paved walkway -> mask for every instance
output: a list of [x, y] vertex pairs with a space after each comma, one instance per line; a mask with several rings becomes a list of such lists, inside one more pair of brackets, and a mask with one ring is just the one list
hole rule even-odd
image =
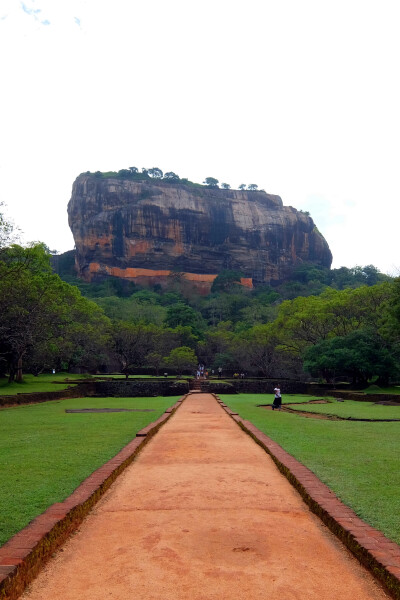
[[192, 394], [142, 451], [134, 462], [113, 485], [75, 534], [38, 577], [22, 597], [27, 600], [130, 600], [137, 597], [143, 600], [210, 600], [266, 600], [383, 600], [389, 597], [333, 535], [309, 510], [297, 493], [279, 472], [269, 457], [250, 437], [246, 435], [209, 394]]

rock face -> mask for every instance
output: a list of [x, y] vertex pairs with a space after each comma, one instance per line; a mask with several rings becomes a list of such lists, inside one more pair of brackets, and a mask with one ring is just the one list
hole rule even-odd
[[243, 275], [242, 283], [250, 287], [254, 284], [280, 282], [285, 280], [295, 266], [305, 261], [330, 268], [332, 256], [327, 243], [308, 215], [283, 205], [281, 198], [261, 191], [239, 191], [167, 182], [160, 180], [138, 180], [96, 177], [92, 175], [80, 175], [74, 183], [68, 209], [69, 223], [75, 240], [77, 273], [87, 281], [113, 276], [125, 278], [142, 283], [164, 283], [171, 277], [179, 277], [192, 282], [203, 292], [208, 292], [215, 277], [224, 269], [241, 271]]

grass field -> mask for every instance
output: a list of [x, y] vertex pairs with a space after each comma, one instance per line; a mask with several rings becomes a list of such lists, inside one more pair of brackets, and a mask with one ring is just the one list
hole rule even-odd
[[[175, 403], [178, 397], [152, 398], [97, 398], [71, 399], [10, 408], [0, 410], [0, 545], [53, 503], [63, 501], [86, 477], [112, 457], [135, 436], [137, 431], [158, 418], [167, 408]], [[119, 408], [154, 409], [154, 412], [88, 413], [69, 414], [65, 410], [80, 408]]]
[[368, 389], [363, 390], [364, 393], [369, 394], [400, 394], [400, 386], [396, 386], [384, 388], [379, 388], [381, 387], [373, 385], [366, 388]]
[[[396, 406], [385, 406], [370, 402], [363, 402], [348, 400], [340, 402], [333, 398], [324, 397], [323, 400], [328, 402], [325, 404], [303, 404], [300, 402], [309, 402], [310, 396], [294, 396], [292, 405], [292, 395], [284, 395], [283, 403], [288, 405], [293, 410], [335, 416], [345, 419], [400, 419], [400, 403]], [[310, 399], [316, 401], [317, 397], [314, 397]]]
[[[267, 410], [256, 405], [272, 403], [272, 395], [237, 394], [239, 395], [221, 395], [221, 399], [232, 409], [251, 422], [309, 468], [363, 519], [384, 533], [395, 542], [400, 543], [400, 496], [398, 492], [400, 488], [400, 471], [399, 467], [400, 445], [400, 423], [335, 421], [308, 418], [296, 414]], [[347, 401], [343, 403], [334, 403], [326, 405], [311, 405], [310, 410], [317, 411], [330, 410], [345, 413], [354, 418], [369, 418], [364, 416], [368, 411], [391, 416], [382, 418], [400, 418], [393, 415], [400, 415], [400, 407], [369, 406], [370, 403]], [[290, 397], [286, 395], [282, 402], [304, 401], [304, 397]], [[299, 405], [297, 410], [304, 410], [304, 406]]]
[[87, 375], [74, 375], [67, 373], [58, 373], [56, 374], [41, 374], [40, 376], [36, 377], [30, 374], [24, 375], [23, 382], [19, 383], [13, 382], [9, 384], [6, 378], [0, 380], [0, 395], [12, 395], [20, 393], [46, 392], [55, 391], [60, 391], [74, 385], [72, 381], [79, 379], [91, 378]]

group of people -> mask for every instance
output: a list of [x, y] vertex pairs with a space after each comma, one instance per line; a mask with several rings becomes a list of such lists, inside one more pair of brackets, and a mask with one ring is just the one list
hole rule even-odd
[[203, 378], [207, 378], [208, 376], [208, 372], [205, 368], [204, 364], [199, 363], [198, 368], [197, 366], [196, 377], [198, 379]]
[[[207, 369], [206, 371], [204, 364], [200, 363], [199, 364], [197, 368], [196, 375], [197, 380], [198, 379], [203, 378], [207, 379], [209, 375], [209, 373]], [[222, 376], [222, 366], [217, 369], [218, 378], [220, 379]], [[211, 376], [214, 376], [214, 368], [211, 372]]]

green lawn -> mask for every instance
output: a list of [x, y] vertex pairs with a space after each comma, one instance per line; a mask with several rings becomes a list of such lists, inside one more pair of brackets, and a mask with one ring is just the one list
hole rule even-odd
[[[55, 401], [9, 408], [0, 410], [0, 545], [53, 503], [64, 500], [92, 472], [111, 458], [135, 436], [137, 431], [158, 418], [167, 408], [175, 403], [178, 397], [160, 397], [156, 398], [90, 398]], [[152, 408], [155, 412], [89, 413], [75, 414], [65, 413], [65, 409], [94, 408]]]
[[54, 374], [41, 374], [40, 376], [36, 377], [30, 374], [24, 375], [22, 383], [13, 382], [9, 384], [6, 378], [0, 380], [0, 395], [12, 395], [20, 393], [46, 392], [62, 390], [74, 385], [74, 384], [70, 382], [82, 379], [90, 378], [90, 376], [84, 375], [75, 375], [67, 373], [58, 373]]
[[364, 393], [369, 394], [400, 394], [400, 386], [396, 386], [384, 388], [379, 388], [381, 387], [373, 385], [366, 388], [368, 389], [363, 390]]
[[[363, 402], [348, 400], [340, 402], [333, 398], [322, 398], [328, 402], [327, 404], [299, 404], [299, 396], [295, 400], [295, 404], [291, 404], [293, 399], [287, 394], [283, 400], [283, 405], [288, 404], [292, 410], [335, 416], [340, 417], [345, 419], [349, 418], [368, 419], [400, 419], [400, 403], [396, 406], [385, 406], [369, 402]], [[316, 401], [316, 396], [312, 400]], [[308, 402], [308, 399], [302, 401]]]
[[[256, 405], [261, 404], [272, 404], [271, 395], [237, 394], [239, 395], [221, 395], [221, 399], [232, 409], [251, 422], [309, 468], [364, 520], [383, 532], [395, 542], [400, 543], [400, 522], [398, 516], [400, 512], [400, 471], [399, 467], [400, 445], [400, 423], [336, 421], [314, 419], [288, 413], [268, 410]], [[400, 409], [396, 407], [373, 407], [363, 402], [348, 402], [325, 405], [314, 405], [311, 410], [322, 410], [326, 407], [340, 411], [350, 411], [353, 417], [364, 415], [366, 411], [378, 410], [380, 414], [400, 414]], [[284, 403], [289, 401], [287, 394], [284, 398]], [[299, 410], [305, 408], [298, 406]]]

